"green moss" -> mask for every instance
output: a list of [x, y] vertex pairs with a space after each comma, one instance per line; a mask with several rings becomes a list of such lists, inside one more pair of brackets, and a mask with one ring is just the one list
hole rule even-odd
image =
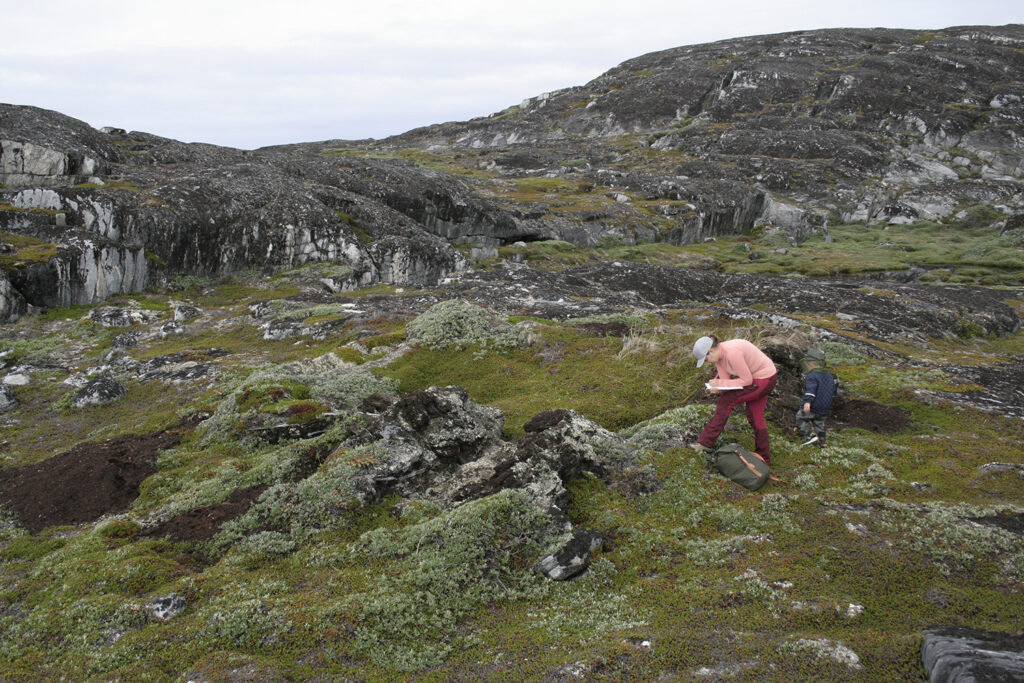
[[25, 235], [0, 231], [0, 241], [10, 244], [14, 251], [0, 253], [0, 269], [9, 274], [22, 270], [30, 266], [48, 262], [58, 255], [58, 245]]
[[43, 538], [25, 535], [16, 538], [5, 546], [0, 552], [0, 561], [6, 562], [17, 561], [36, 561], [63, 547], [66, 541], [60, 538]]

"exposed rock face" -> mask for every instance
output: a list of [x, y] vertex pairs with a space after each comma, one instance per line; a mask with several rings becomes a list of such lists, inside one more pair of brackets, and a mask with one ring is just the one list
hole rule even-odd
[[147, 261], [141, 247], [132, 247], [100, 238], [94, 239], [72, 234], [64, 237], [57, 255], [45, 263], [32, 264], [11, 274], [10, 287], [34, 306], [45, 307], [68, 306], [74, 304], [88, 304], [103, 301], [115, 294], [137, 292], [145, 288], [148, 277]]
[[26, 311], [26, 303], [23, 295], [16, 289], [12, 285], [6, 274], [0, 271], [0, 323], [5, 323], [17, 320]]
[[926, 633], [922, 646], [922, 661], [932, 683], [951, 683], [955, 681], [1015, 681], [1024, 679], [1024, 638], [1010, 634], [955, 627], [933, 629]]
[[105, 173], [109, 162], [117, 158], [115, 148], [109, 137], [76, 119], [33, 107], [19, 107], [0, 103], [0, 184], [10, 187], [38, 187], [71, 185]]

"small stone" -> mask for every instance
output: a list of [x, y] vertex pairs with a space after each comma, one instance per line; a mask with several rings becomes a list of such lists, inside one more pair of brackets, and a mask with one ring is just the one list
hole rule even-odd
[[188, 305], [179, 305], [174, 310], [174, 320], [177, 322], [187, 322], [202, 315], [202, 310], [194, 306]]
[[6, 385], [0, 385], [0, 414], [5, 413], [14, 408], [18, 403], [12, 392], [10, 390]]
[[554, 580], [564, 580], [577, 576], [589, 566], [591, 554], [603, 547], [605, 537], [600, 533], [582, 529], [576, 531], [570, 540], [560, 549], [554, 553], [542, 559], [537, 565], [537, 570]]
[[851, 603], [844, 608], [841, 606], [836, 606], [836, 611], [844, 616], [848, 619], [852, 619], [863, 614], [865, 609], [862, 605]]
[[186, 610], [187, 602], [183, 596], [172, 592], [168, 596], [156, 598], [145, 605], [146, 610], [150, 612], [153, 617], [162, 621], [166, 621]]
[[183, 334], [185, 330], [184, 324], [174, 321], [161, 326], [160, 335], [163, 338], [173, 335]]
[[27, 386], [30, 382], [30, 376], [26, 373], [12, 373], [4, 376], [3, 384], [7, 386]]

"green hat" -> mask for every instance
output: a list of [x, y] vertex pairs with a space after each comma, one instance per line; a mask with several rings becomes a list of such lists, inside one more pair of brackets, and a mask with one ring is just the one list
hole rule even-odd
[[813, 362], [825, 362], [826, 356], [824, 352], [819, 348], [815, 347], [810, 347], [807, 351], [804, 356], [803, 360]]

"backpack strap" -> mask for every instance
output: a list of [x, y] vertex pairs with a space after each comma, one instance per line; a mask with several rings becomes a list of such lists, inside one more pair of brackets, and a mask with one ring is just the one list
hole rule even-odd
[[[786, 484], [789, 483], [784, 480], [779, 478], [772, 474], [769, 474], [768, 477], [769, 480], [774, 482]], [[744, 458], [742, 454], [738, 454], [740, 458], [747, 467], [752, 471], [756, 472], [755, 468]], [[763, 457], [755, 451], [751, 451], [751, 454], [755, 456], [759, 459], [763, 461]]]

